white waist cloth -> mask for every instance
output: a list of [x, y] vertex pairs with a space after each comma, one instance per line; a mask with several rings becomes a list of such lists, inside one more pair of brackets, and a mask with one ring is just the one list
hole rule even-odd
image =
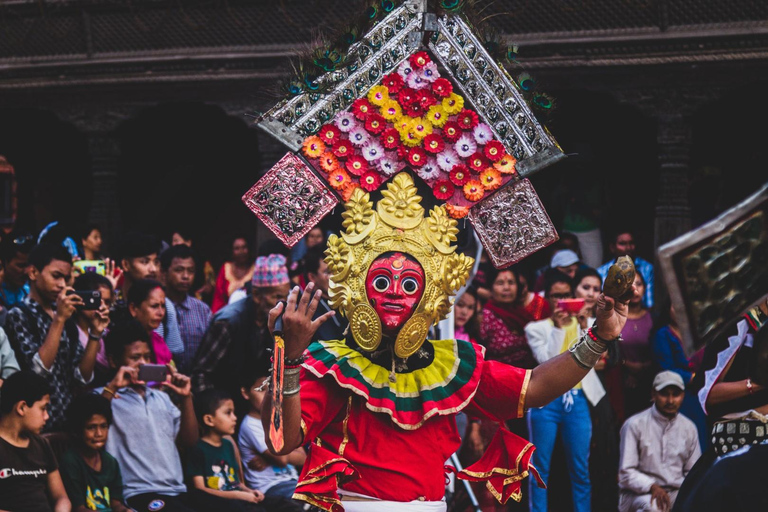
[[[401, 502], [381, 500], [364, 495], [340, 489], [338, 490], [345, 512], [391, 512], [395, 511], [418, 512], [447, 512], [447, 505], [444, 500], [438, 501], [422, 501], [416, 500], [408, 502]], [[345, 496], [360, 498], [367, 498], [371, 501], [344, 500]]]

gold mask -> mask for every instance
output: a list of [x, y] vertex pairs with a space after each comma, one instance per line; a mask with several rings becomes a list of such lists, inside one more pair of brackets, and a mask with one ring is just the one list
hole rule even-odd
[[444, 206], [435, 206], [426, 218], [412, 178], [406, 173], [398, 173], [388, 185], [375, 210], [369, 194], [358, 187], [345, 205], [341, 236], [330, 235], [324, 258], [331, 273], [329, 292], [331, 306], [349, 319], [351, 332], [357, 344], [365, 351], [375, 351], [380, 344], [382, 337], [381, 321], [369, 302], [365, 287], [365, 281], [372, 262], [386, 252], [399, 252], [408, 254], [418, 261], [424, 270], [425, 278], [424, 292], [413, 314], [401, 328], [395, 341], [394, 352], [397, 357], [406, 358], [415, 353], [425, 341], [429, 327], [444, 318], [450, 309], [455, 292], [464, 285], [474, 262], [473, 258], [455, 252], [457, 221], [448, 216]]

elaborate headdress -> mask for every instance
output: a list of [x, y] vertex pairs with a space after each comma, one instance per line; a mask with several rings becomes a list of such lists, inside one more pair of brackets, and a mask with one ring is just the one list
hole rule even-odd
[[342, 214], [343, 230], [339, 236], [331, 235], [326, 252], [326, 262], [332, 274], [329, 292], [332, 306], [350, 319], [350, 329], [357, 344], [366, 351], [376, 350], [382, 340], [382, 327], [378, 316], [366, 297], [365, 279], [372, 262], [382, 254], [394, 251], [406, 253], [416, 259], [425, 271], [425, 290], [412, 316], [401, 329], [395, 341], [394, 350], [397, 357], [406, 358], [416, 352], [424, 342], [430, 326], [445, 317], [451, 306], [450, 298], [465, 283], [474, 262], [473, 258], [455, 252], [457, 221], [449, 217], [444, 206], [435, 206], [425, 218], [415, 184], [407, 173], [399, 173], [388, 185], [375, 209], [368, 193], [359, 188], [354, 191]]

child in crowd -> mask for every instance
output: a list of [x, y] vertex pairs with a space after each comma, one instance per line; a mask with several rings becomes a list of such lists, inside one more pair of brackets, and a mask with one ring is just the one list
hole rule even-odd
[[469, 287], [457, 298], [454, 304], [454, 338], [476, 343], [480, 343], [480, 328], [478, 310], [479, 312], [479, 304], [477, 296], [477, 290], [473, 287]]
[[238, 511], [277, 511], [292, 510], [281, 508], [281, 500], [266, 500], [262, 491], [249, 489], [244, 483], [239, 453], [231, 436], [235, 434], [237, 420], [234, 410], [234, 402], [226, 392], [215, 389], [208, 389], [196, 397], [195, 406], [199, 424], [202, 426], [203, 435], [196, 445], [188, 454], [186, 465], [188, 486], [204, 493], [222, 498], [227, 503], [217, 510]]
[[71, 508], [57, 465], [54, 454], [48, 442], [39, 435], [49, 417], [47, 409], [50, 403], [50, 387], [44, 378], [30, 371], [20, 371], [7, 378], [4, 383], [0, 400], [0, 510], [19, 512], [69, 512]]
[[[249, 411], [241, 424], [238, 439], [238, 443], [243, 456], [245, 481], [249, 488], [261, 490], [267, 497], [280, 497], [293, 504], [292, 498], [298, 479], [298, 475], [294, 465], [302, 466], [307, 456], [304, 448], [298, 448], [288, 455], [284, 456], [275, 456], [267, 448], [261, 417], [261, 407], [266, 394], [266, 385], [264, 390], [259, 390], [269, 377], [266, 369], [253, 372], [250, 377], [243, 381], [244, 387], [240, 388], [243, 396], [249, 403]], [[296, 504], [296, 510], [301, 510], [301, 505]]]
[[140, 367], [152, 361], [149, 332], [135, 319], [112, 325], [105, 339], [105, 347], [110, 365], [116, 373], [108, 385], [96, 391], [111, 401], [113, 417], [105, 449], [118, 460], [123, 478], [123, 492], [127, 506], [138, 512], [183, 512], [220, 510], [223, 499], [188, 493], [185, 484], [179, 451], [193, 447], [198, 439], [198, 425], [195, 417], [189, 377], [177, 373], [172, 365], [168, 365], [169, 374], [163, 386], [178, 397], [178, 408], [165, 391], [149, 387], [137, 378]]
[[130, 511], [123, 503], [123, 484], [119, 465], [116, 459], [105, 450], [109, 427], [112, 422], [111, 403], [101, 395], [91, 394], [83, 394], [74, 398], [67, 411], [68, 428], [75, 443], [64, 454], [60, 462], [63, 482], [72, 505], [73, 512], [84, 512], [92, 510], [119, 512]]

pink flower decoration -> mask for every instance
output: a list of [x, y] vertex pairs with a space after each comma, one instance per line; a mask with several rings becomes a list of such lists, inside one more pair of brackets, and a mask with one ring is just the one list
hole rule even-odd
[[418, 72], [412, 72], [407, 76], [406, 80], [407, 86], [417, 90], [425, 88], [431, 84]]
[[407, 77], [414, 72], [414, 70], [411, 64], [408, 60], [404, 60], [397, 69], [397, 73], [405, 80], [407, 80]]
[[435, 158], [428, 157], [426, 163], [419, 169], [418, 169], [417, 173], [425, 182], [430, 183], [436, 179], [440, 176], [440, 169], [437, 163]]
[[424, 80], [430, 84], [434, 83], [440, 76], [437, 66], [434, 62], [430, 62], [423, 67], [420, 73]]
[[390, 156], [385, 156], [378, 160], [376, 163], [381, 172], [387, 176], [392, 176], [400, 170], [400, 166], [397, 160], [389, 157]]

